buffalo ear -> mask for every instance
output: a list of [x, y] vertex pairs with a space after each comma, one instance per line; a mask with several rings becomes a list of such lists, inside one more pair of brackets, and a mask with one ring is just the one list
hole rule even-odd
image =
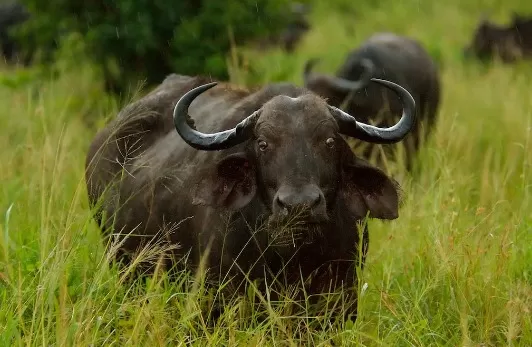
[[249, 203], [255, 195], [256, 191], [256, 185], [255, 172], [251, 163], [243, 153], [236, 153], [228, 156], [219, 161], [214, 170], [200, 175], [202, 176], [193, 188], [192, 199], [192, 203], [198, 205], [206, 205], [237, 210], [243, 207]]
[[369, 213], [368, 217], [373, 218], [392, 220], [398, 218], [399, 196], [399, 185], [382, 171], [357, 158], [355, 161], [344, 166], [343, 170], [342, 185], [340, 188], [340, 192], [349, 211], [359, 218], [365, 217]]

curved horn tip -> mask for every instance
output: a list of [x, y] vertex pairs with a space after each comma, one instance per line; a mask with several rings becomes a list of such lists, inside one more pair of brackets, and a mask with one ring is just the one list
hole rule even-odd
[[376, 82], [382, 84], [391, 89], [398, 89], [402, 91], [408, 98], [409, 100], [413, 105], [415, 108], [415, 100], [412, 95], [407, 89], [400, 85], [394, 82], [387, 80], [376, 78], [371, 78], [371, 81]]
[[196, 87], [190, 90], [183, 95], [180, 98], [175, 105], [174, 112], [174, 119], [178, 115], [179, 111], [186, 111], [184, 107], [187, 109], [194, 99], [207, 90], [210, 89], [218, 84], [218, 82], [211, 82]]
[[217, 82], [211, 82], [204, 84], [194, 88], [190, 91], [205, 91], [217, 85], [219, 83]]

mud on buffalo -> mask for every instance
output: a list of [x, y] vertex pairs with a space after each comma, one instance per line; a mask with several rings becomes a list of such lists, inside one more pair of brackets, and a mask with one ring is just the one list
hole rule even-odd
[[[411, 170], [417, 152], [424, 141], [429, 137], [436, 122], [441, 96], [441, 85], [438, 67], [420, 43], [411, 38], [386, 32], [373, 34], [358, 47], [347, 54], [344, 62], [333, 76], [312, 71], [319, 58], [309, 59], [304, 67], [303, 76], [305, 87], [326, 99], [329, 104], [338, 107], [355, 116], [362, 122], [383, 126], [392, 126], [401, 114], [402, 104], [391, 90], [370, 81], [374, 78], [389, 80], [402, 86], [410, 92], [416, 101], [418, 116], [413, 128], [404, 141], [405, 155], [404, 159], [407, 169]], [[398, 144], [359, 144], [355, 147], [362, 148], [359, 152], [364, 159], [375, 157], [378, 165], [384, 165], [386, 159], [399, 159], [395, 156]]]
[[122, 242], [118, 259], [127, 263], [138, 248], [154, 240], [178, 246], [171, 251], [165, 261], [168, 267], [176, 264], [191, 271], [197, 270], [201, 260], [205, 261], [209, 280], [216, 284], [230, 278], [227, 293], [243, 293], [247, 277], [259, 281], [259, 290], [264, 290], [267, 282], [274, 299], [276, 290], [296, 287], [298, 295], [316, 295], [342, 289], [351, 306], [342, 312], [356, 319], [357, 266], [363, 267], [368, 245], [368, 227], [356, 228], [368, 218], [391, 220], [398, 218], [400, 186], [382, 171], [354, 155], [341, 134], [373, 143], [392, 143], [403, 140], [415, 122], [415, 100], [403, 87], [385, 80], [373, 79], [372, 83], [384, 85], [401, 98], [404, 107], [400, 121], [391, 128], [379, 128], [357, 121], [356, 117], [326, 103], [322, 98], [306, 89], [287, 83], [274, 83], [255, 90], [247, 90], [231, 84], [212, 82], [207, 78], [172, 74], [150, 93], [126, 107], [108, 125], [98, 132], [89, 148], [86, 160], [86, 180], [90, 202], [95, 211], [95, 218], [108, 236], [112, 233]]

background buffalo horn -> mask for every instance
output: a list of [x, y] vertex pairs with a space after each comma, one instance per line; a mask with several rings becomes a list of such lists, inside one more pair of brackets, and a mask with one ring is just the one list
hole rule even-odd
[[403, 87], [393, 82], [380, 79], [373, 78], [370, 80], [379, 83], [394, 91], [401, 100], [403, 104], [403, 110], [401, 118], [394, 126], [387, 128], [381, 128], [359, 122], [352, 116], [336, 107], [328, 105], [331, 112], [339, 125], [341, 133], [367, 142], [385, 144], [395, 143], [401, 141], [409, 132], [412, 128], [414, 124], [416, 116], [415, 101], [411, 94]]
[[234, 146], [247, 140], [251, 134], [252, 129], [258, 117], [258, 110], [239, 123], [232, 129], [210, 134], [203, 133], [191, 128], [187, 122], [188, 109], [193, 100], [201, 94], [211, 88], [218, 84], [216, 82], [212, 82], [207, 84], [194, 88], [182, 96], [175, 106], [173, 116], [175, 128], [184, 141], [191, 146], [199, 150], [223, 150]]
[[324, 83], [327, 87], [339, 92], [346, 93], [359, 90], [365, 87], [370, 81], [375, 69], [373, 63], [367, 59], [361, 59], [359, 63], [364, 69], [360, 79], [355, 81], [335, 76], [331, 76], [312, 72], [313, 67], [320, 61], [316, 58], [310, 60], [305, 64], [303, 76], [304, 82], [307, 86], [312, 83]]

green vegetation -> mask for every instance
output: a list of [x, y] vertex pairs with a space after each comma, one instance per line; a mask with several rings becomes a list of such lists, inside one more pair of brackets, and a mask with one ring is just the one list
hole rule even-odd
[[[103, 94], [103, 79], [90, 64], [59, 62], [57, 79], [24, 71], [3, 70], [0, 91], [0, 148], [0, 308], [0, 345], [137, 346], [161, 346], [191, 344], [199, 346], [332, 345], [401, 346], [532, 346], [532, 138], [532, 66], [529, 62], [506, 67], [497, 62], [487, 67], [461, 60], [461, 48], [468, 42], [481, 10], [491, 10], [495, 18], [503, 21], [511, 9], [532, 12], [530, 3], [513, 1], [458, 1], [380, 0], [371, 8], [346, 0], [316, 4], [312, 16], [314, 27], [295, 54], [289, 56], [280, 51], [235, 53], [230, 71], [233, 80], [251, 84], [283, 79], [301, 83], [300, 73], [305, 59], [314, 56], [323, 58], [320, 70], [333, 72], [348, 51], [374, 31], [389, 30], [417, 37], [441, 63], [444, 93], [437, 130], [421, 154], [422, 168], [416, 176], [400, 178], [405, 196], [399, 219], [386, 223], [371, 221], [370, 251], [361, 283], [367, 283], [360, 298], [359, 320], [346, 326], [298, 327], [306, 342], [298, 342], [293, 331], [280, 316], [283, 309], [271, 309], [268, 320], [239, 319], [238, 305], [228, 306], [217, 328], [208, 329], [198, 310], [207, 296], [190, 276], [171, 284], [162, 274], [144, 284], [127, 282], [125, 274], [107, 266], [101, 236], [89, 216], [83, 172], [85, 153], [95, 131], [119, 110], [116, 102]], [[157, 257], [154, 252], [143, 257]]]
[[157, 84], [172, 68], [186, 74], [200, 74], [211, 75], [224, 79], [228, 77], [225, 57], [232, 41], [241, 42], [253, 40], [277, 34], [290, 19], [288, 0], [247, 0], [243, 1], [195, 0], [108, 0], [104, 1], [50, 0], [25, 0], [35, 18], [25, 23], [17, 33], [22, 40], [28, 55], [38, 47], [38, 57], [48, 62], [53, 56], [53, 47], [67, 34], [76, 33], [81, 35], [88, 47], [87, 56], [105, 71], [106, 86], [111, 90], [120, 93], [127, 92], [129, 84], [139, 78], [146, 79], [149, 85]]

